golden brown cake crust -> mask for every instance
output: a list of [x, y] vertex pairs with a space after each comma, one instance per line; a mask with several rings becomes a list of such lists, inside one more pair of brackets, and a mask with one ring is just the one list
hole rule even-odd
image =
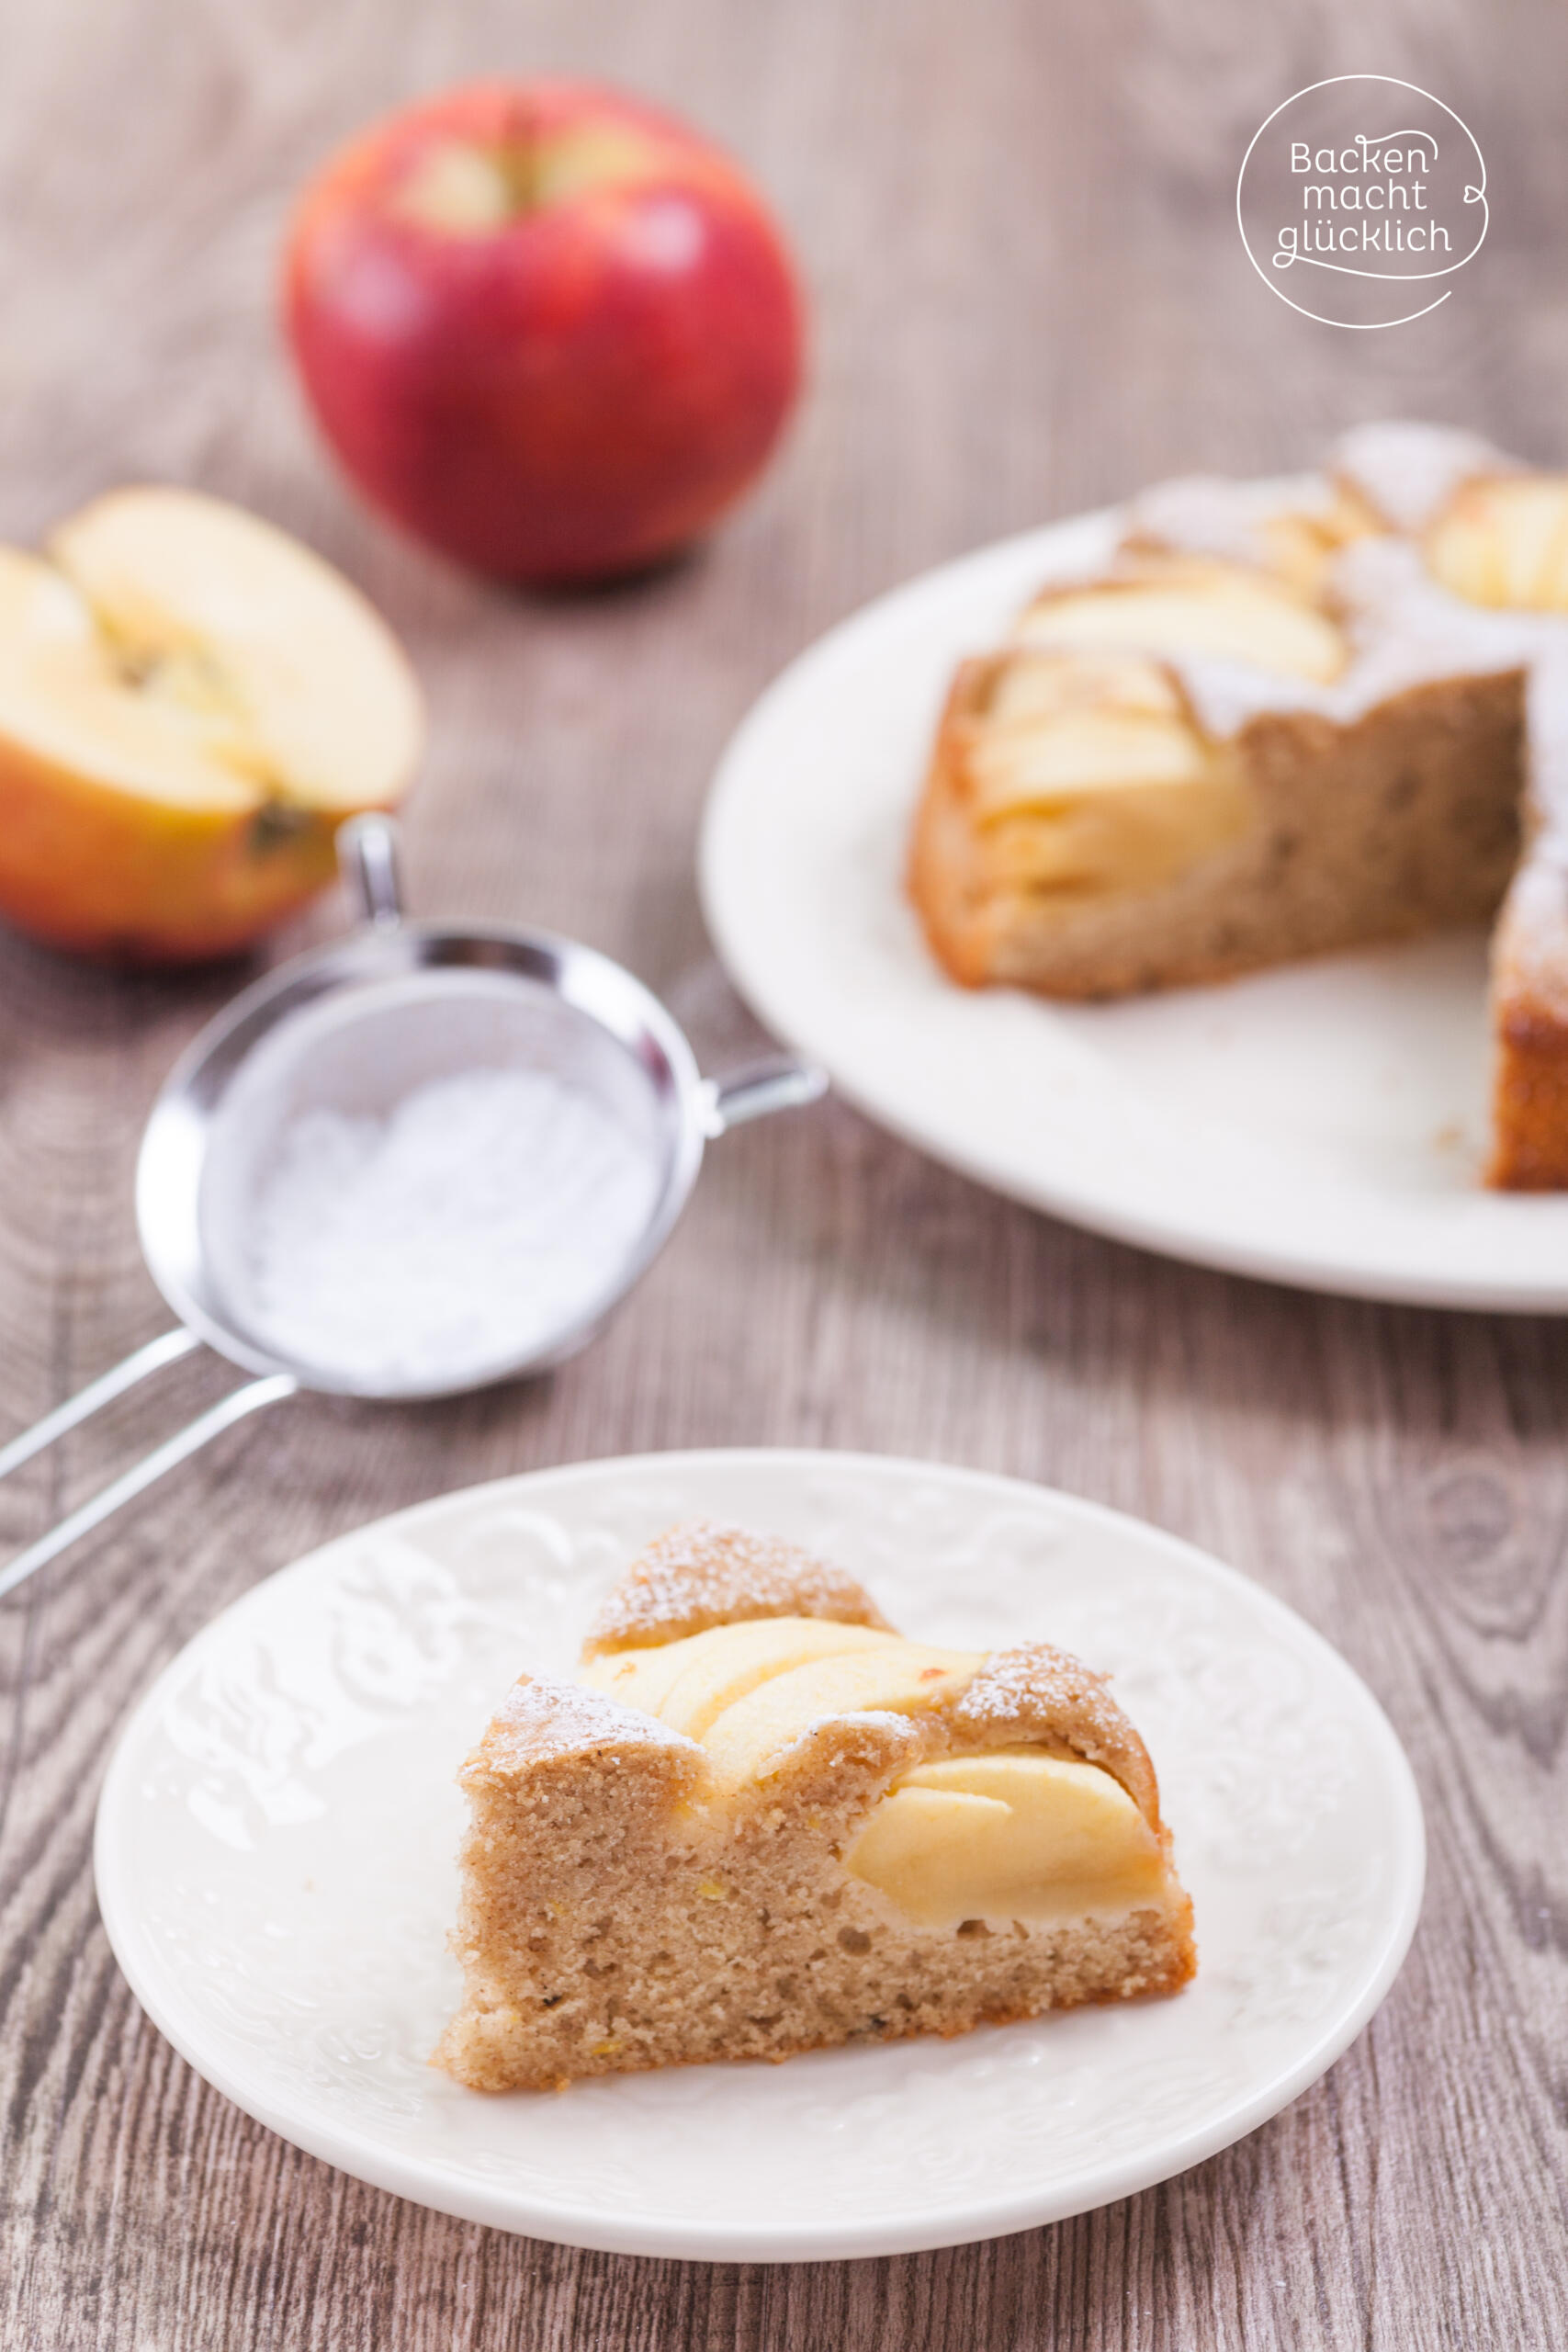
[[1496, 1033], [1493, 1105], [1493, 1146], [1485, 1180], [1493, 1188], [1522, 1192], [1554, 1192], [1568, 1189], [1568, 1024], [1522, 1007], [1507, 1010]]
[[600, 1606], [583, 1645], [583, 1659], [668, 1643], [723, 1623], [788, 1615], [809, 1616], [891, 1631], [871, 1598], [852, 1577], [778, 1538], [759, 1536], [730, 1523], [705, 1520], [677, 1525], [650, 1544]]
[[935, 738], [925, 789], [916, 814], [908, 870], [908, 888], [931, 947], [952, 978], [976, 989], [993, 979], [994, 934], [1007, 918], [1006, 903], [988, 888], [982, 846], [972, 819], [968, 755], [972, 730], [1006, 655], [974, 658], [961, 664], [952, 683]]
[[1495, 1187], [1518, 1191], [1568, 1190], [1568, 870], [1544, 847], [1527, 858], [1510, 891], [1493, 941], [1492, 1010], [1495, 1047], [1493, 1102], [1493, 1149], [1486, 1181]]
[[705, 1777], [705, 1759], [699, 1745], [640, 1710], [629, 1708], [607, 1695], [578, 1684], [525, 1674], [521, 1675], [458, 1774], [460, 1784], [469, 1789], [503, 1782], [547, 1762], [591, 1756], [603, 1758], [650, 1748], [671, 1751], [684, 1761], [684, 1782], [693, 1789]]
[[1154, 1829], [1160, 1829], [1157, 1781], [1144, 1741], [1109, 1691], [1107, 1677], [1090, 1670], [1071, 1655], [1043, 1642], [989, 1654], [952, 1711], [952, 1731], [955, 1748], [1020, 1743], [1059, 1744], [1066, 1751], [1105, 1769], [1122, 1784]]

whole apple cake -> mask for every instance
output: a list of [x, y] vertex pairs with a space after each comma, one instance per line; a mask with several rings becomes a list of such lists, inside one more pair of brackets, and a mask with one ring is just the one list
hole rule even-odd
[[816, 2046], [964, 2030], [1069, 2006], [1178, 1991], [1195, 1971], [1190, 1904], [1175, 1874], [1153, 1764], [1100, 1676], [1043, 1643], [985, 1655], [905, 1641], [852, 1577], [781, 1542], [707, 1521], [671, 1531], [634, 1563], [599, 1612], [573, 1681], [522, 1676], [460, 1773], [471, 1808], [456, 1941], [467, 1990], [435, 2061], [476, 2090], [558, 2087], [580, 2076], [726, 2058], [782, 2058]]
[[946, 701], [913, 831], [909, 886], [931, 947], [952, 977], [966, 985], [1009, 984], [1078, 1001], [1213, 980], [1300, 956], [1446, 926], [1493, 922], [1493, 1185], [1521, 1189], [1568, 1188], [1568, 477], [1529, 472], [1472, 435], [1416, 424], [1360, 426], [1339, 442], [1325, 472], [1281, 493], [1264, 485], [1198, 478], [1164, 484], [1130, 503], [1112, 559], [1093, 577], [1050, 583], [1028, 605], [1007, 644], [962, 663]]

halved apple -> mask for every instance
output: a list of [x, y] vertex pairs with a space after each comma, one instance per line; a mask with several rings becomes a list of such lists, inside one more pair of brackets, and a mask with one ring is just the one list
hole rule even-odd
[[423, 742], [421, 698], [405, 655], [372, 607], [327, 564], [296, 541], [243, 511], [186, 490], [145, 487], [102, 497], [54, 532], [47, 558], [0, 548], [0, 915], [54, 944], [143, 961], [188, 961], [243, 946], [332, 879], [336, 826], [354, 810], [394, 806], [408, 783]]
[[1511, 474], [1472, 481], [1463, 484], [1436, 520], [1426, 539], [1426, 560], [1432, 577], [1454, 594], [1482, 605], [1551, 612], [1568, 611], [1568, 477]]
[[1225, 659], [1317, 683], [1329, 683], [1344, 666], [1348, 646], [1339, 629], [1310, 602], [1257, 567], [1216, 558], [1132, 550], [1102, 580], [1048, 587], [1027, 607], [1017, 627], [1016, 640], [1023, 645], [1095, 649], [1120, 646], [1159, 656], [1196, 655]]

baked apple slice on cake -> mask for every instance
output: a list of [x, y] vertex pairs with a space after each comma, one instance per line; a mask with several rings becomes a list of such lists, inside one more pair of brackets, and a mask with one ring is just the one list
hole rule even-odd
[[1339, 673], [1348, 657], [1345, 638], [1327, 615], [1274, 576], [1252, 566], [1213, 556], [1129, 549], [1105, 577], [1087, 582], [1052, 585], [1027, 606], [1014, 634], [1021, 644], [1095, 650], [1116, 644], [1148, 652], [1238, 662], [1297, 680], [1325, 684]]

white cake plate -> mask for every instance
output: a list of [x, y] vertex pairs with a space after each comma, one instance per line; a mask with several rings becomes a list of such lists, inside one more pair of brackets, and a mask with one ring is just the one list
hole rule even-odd
[[[563, 2243], [649, 2256], [766, 2261], [880, 2255], [979, 2239], [1077, 2213], [1169, 2177], [1258, 2126], [1318, 2077], [1366, 2023], [1393, 1982], [1416, 1923], [1425, 1867], [1421, 1811], [1404, 1752], [1365, 1685], [1303, 1620], [1234, 1571], [1138, 1521], [1023, 1483], [927, 1464], [826, 1453], [755, 1452], [656, 1455], [535, 1474], [451, 1495], [347, 1536], [265, 1581], [199, 1634], [141, 1702], [113, 1756], [97, 1814], [98, 1901], [116, 1955], [148, 2015], [199, 2073], [263, 2124], [355, 2177], [447, 2213]], [[426, 2063], [459, 1984], [444, 1940], [457, 1906], [457, 1766], [520, 1668], [566, 1667], [599, 1593], [656, 1531], [697, 1513], [724, 1516], [811, 1544], [863, 1577], [900, 1628], [924, 1640], [984, 1647], [1048, 1636], [1106, 1669], [1152, 1751], [1197, 1920], [1200, 1975], [1181, 1996], [934, 2040], [586, 2082], [563, 2094], [487, 2097], [463, 2090]]]

